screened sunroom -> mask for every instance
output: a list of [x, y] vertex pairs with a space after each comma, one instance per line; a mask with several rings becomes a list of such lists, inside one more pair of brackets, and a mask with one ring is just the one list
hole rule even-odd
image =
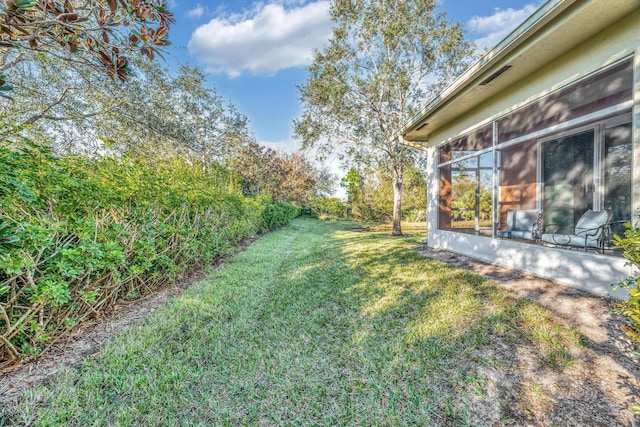
[[[508, 211], [538, 210], [541, 215], [537, 232], [524, 241], [538, 244], [543, 233], [568, 234], [582, 215], [589, 210], [610, 212], [606, 222], [602, 226], [602, 238], [597, 247], [586, 247], [603, 251], [610, 250], [611, 235], [624, 232], [624, 223], [632, 219], [632, 133], [633, 75], [632, 58], [625, 59], [478, 128], [438, 147], [439, 197], [438, 229], [494, 237], [509, 227]], [[568, 246], [559, 241], [557, 246]]]
[[401, 133], [406, 143], [428, 152], [427, 235], [425, 241], [431, 247], [454, 251], [601, 293], [625, 297], [612, 291], [611, 284], [633, 273], [612, 244], [612, 235], [624, 233], [624, 223], [637, 221], [640, 202], [640, 45], [640, 4], [635, 0], [575, 0], [549, 0], [518, 28], [428, 104]]

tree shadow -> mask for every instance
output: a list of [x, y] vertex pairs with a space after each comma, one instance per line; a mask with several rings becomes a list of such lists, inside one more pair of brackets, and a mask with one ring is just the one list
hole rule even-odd
[[[516, 301], [529, 301], [552, 309], [558, 323], [580, 330], [581, 348], [571, 350], [576, 365], [565, 367], [561, 372], [567, 372], [571, 378], [559, 379], [543, 371], [536, 372], [538, 382], [546, 382], [546, 405], [542, 405], [546, 414], [542, 415], [519, 411], [522, 422], [557, 420], [562, 425], [630, 425], [640, 420], [632, 411], [632, 404], [638, 404], [640, 371], [632, 343], [626, 339], [621, 329], [627, 323], [625, 319], [611, 314], [610, 310], [614, 300], [514, 270], [476, 260], [469, 257], [444, 251], [434, 250], [421, 245], [415, 249], [427, 257], [445, 262], [455, 267], [466, 269], [494, 281], [510, 291]], [[511, 413], [518, 414], [518, 407], [523, 408], [522, 401], [512, 407]], [[532, 384], [522, 383], [519, 395]]]

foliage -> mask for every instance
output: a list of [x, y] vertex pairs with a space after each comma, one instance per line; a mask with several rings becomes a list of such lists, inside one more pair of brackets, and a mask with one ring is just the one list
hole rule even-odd
[[[146, 425], [295, 425], [344, 426], [553, 425], [550, 413], [560, 413], [558, 425], [590, 425], [601, 405], [592, 410], [579, 399], [581, 411], [570, 411], [577, 403], [553, 382], [543, 382], [543, 390], [555, 402], [570, 400], [542, 411], [528, 402], [523, 389], [530, 379], [552, 377], [586, 390], [576, 396], [599, 391], [601, 378], [578, 373], [587, 366], [585, 350], [579, 346], [580, 334], [545, 307], [512, 297], [502, 286], [462, 269], [420, 255], [413, 248], [422, 236], [415, 235], [404, 239], [389, 239], [378, 233], [348, 232], [354, 223], [296, 219], [290, 226], [264, 237], [153, 314], [151, 318], [111, 341], [97, 357], [27, 394], [15, 407], [14, 421], [31, 420], [28, 424], [73, 426]], [[535, 411], [536, 420], [528, 422], [523, 411]]]
[[425, 214], [427, 202], [426, 198], [427, 192], [427, 183], [426, 178], [420, 164], [417, 162], [405, 165], [403, 189], [403, 216], [409, 221], [417, 222], [426, 220]]
[[270, 197], [262, 197], [258, 199], [262, 207], [261, 216], [265, 230], [273, 229], [289, 223], [291, 219], [299, 215], [301, 210], [297, 207], [285, 202], [273, 202]]
[[[206, 166], [227, 159], [231, 152], [253, 140], [248, 118], [238, 112], [235, 105], [222, 99], [213, 87], [207, 86], [205, 73], [197, 67], [179, 65], [174, 72], [144, 58], [131, 59], [129, 79], [124, 84], [98, 79], [98, 72], [54, 58], [32, 55], [13, 69], [14, 95], [23, 102], [6, 102], [0, 106], [0, 113], [21, 128], [20, 134], [56, 148], [57, 152], [92, 153], [96, 152], [125, 153], [130, 156], [147, 157], [150, 152], [155, 156], [181, 156]], [[0, 129], [0, 135], [17, 132], [15, 128]]]
[[[353, 167], [342, 181], [343, 188], [346, 184], [349, 199], [350, 217], [355, 219], [367, 221], [390, 221], [393, 216], [393, 189], [387, 185], [392, 179], [392, 174], [384, 168], [366, 167], [360, 172]], [[405, 218], [413, 222], [425, 221], [426, 195], [426, 180], [416, 164], [411, 163], [404, 166], [403, 205], [402, 213]]]
[[303, 111], [300, 118], [295, 121], [295, 132], [302, 139], [303, 147], [315, 146], [322, 152], [342, 152], [357, 164], [386, 169], [391, 176], [393, 196], [393, 235], [401, 234], [402, 190], [405, 166], [413, 161], [414, 154], [398, 134], [406, 122], [418, 112], [420, 105], [435, 94], [464, 68], [470, 56], [471, 46], [464, 41], [460, 25], [451, 23], [435, 11], [435, 0], [402, 0], [390, 2], [385, 0], [335, 0], [331, 9], [331, 16], [334, 24], [333, 35], [327, 47], [315, 53], [312, 64], [308, 67], [309, 78], [300, 89]]
[[354, 168], [350, 168], [346, 176], [341, 179], [340, 186], [346, 190], [347, 196], [349, 203], [353, 205], [362, 199], [363, 185], [362, 178], [359, 172]]
[[[474, 174], [468, 173], [458, 173], [455, 178], [452, 188], [452, 208], [455, 208], [453, 220], [473, 220], [476, 215], [476, 194], [478, 185]], [[492, 205], [492, 195], [491, 184], [486, 182], [480, 182], [479, 191], [479, 198], [478, 215], [480, 220], [486, 221], [491, 219]]]
[[[640, 344], [640, 275], [638, 275], [640, 271], [640, 227], [637, 223], [635, 226], [629, 222], [625, 224], [627, 229], [624, 234], [624, 236], [614, 235], [613, 240], [614, 246], [623, 250], [622, 255], [626, 258], [627, 262], [634, 270], [636, 275], [628, 278], [622, 282], [614, 285], [614, 290], [619, 287], [627, 289], [629, 293], [629, 297], [626, 301], [622, 301], [615, 304], [614, 308], [617, 313], [621, 314], [630, 320], [630, 324], [623, 327], [625, 333], [636, 345]], [[633, 405], [634, 413], [640, 414], [640, 405]]]
[[307, 205], [311, 198], [330, 191], [328, 182], [331, 178], [326, 171], [317, 168], [300, 152], [288, 153], [276, 150], [252, 142], [238, 148], [236, 152], [232, 154], [229, 163], [231, 168], [240, 176], [243, 193], [247, 196], [254, 197], [259, 195], [268, 196], [277, 201], [285, 201], [300, 207]]
[[413, 209], [408, 211], [404, 214], [404, 216], [408, 222], [425, 222], [426, 220], [426, 210], [424, 209]]
[[307, 207], [311, 212], [315, 214], [321, 219], [346, 219], [348, 215], [349, 207], [343, 203], [340, 199], [333, 197], [326, 197], [323, 196], [319, 197], [315, 197], [310, 200]]
[[182, 156], [202, 164], [206, 167], [216, 162], [223, 161], [241, 146], [253, 141], [248, 118], [238, 112], [236, 106], [222, 99], [213, 88], [206, 85], [206, 77], [201, 68], [179, 65], [175, 74], [153, 62], [145, 60], [137, 60], [133, 67], [134, 76], [124, 86], [118, 87], [117, 96], [120, 102], [111, 109], [108, 104], [102, 110], [106, 112], [94, 122], [95, 131], [112, 150], [127, 152], [131, 155], [144, 156], [151, 152]]
[[21, 60], [21, 52], [34, 51], [57, 57], [66, 57], [67, 52], [74, 53], [81, 52], [86, 55], [80, 55], [68, 61], [82, 61], [122, 80], [126, 79], [128, 72], [127, 53], [138, 52], [153, 60], [159, 49], [168, 45], [169, 26], [175, 20], [163, 0], [66, 0], [62, 1], [40, 0], [0, 0], [0, 47], [3, 61], [0, 65], [0, 72], [6, 71]]
[[[624, 328], [625, 333], [636, 343], [640, 343], [640, 276], [633, 276], [614, 286], [628, 289], [630, 297], [625, 301], [616, 304], [617, 311], [632, 321], [630, 325]], [[627, 259], [627, 265], [632, 266], [636, 273], [640, 271], [640, 228], [637, 224], [633, 227], [631, 223], [626, 224], [627, 229], [623, 237], [616, 235], [613, 238], [614, 245], [623, 251], [622, 255]]]
[[50, 342], [69, 328], [90, 316], [96, 316], [119, 300], [134, 298], [173, 281], [181, 271], [230, 252], [241, 239], [285, 223], [297, 214], [297, 208], [268, 200], [253, 201], [240, 195], [231, 172], [219, 165], [206, 168], [177, 158], [145, 160], [126, 158], [54, 157], [49, 149], [27, 143], [22, 149], [0, 145], [0, 362], [36, 355]]

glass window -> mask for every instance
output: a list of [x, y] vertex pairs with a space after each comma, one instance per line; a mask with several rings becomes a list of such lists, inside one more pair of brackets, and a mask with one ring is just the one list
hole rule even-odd
[[450, 228], [454, 231], [492, 236], [493, 206], [493, 153], [489, 152], [460, 161], [451, 165], [451, 177], [450, 184], [451, 188], [450, 201]]
[[512, 210], [531, 210], [537, 208], [537, 142], [534, 140], [504, 148], [498, 151], [497, 159], [498, 173], [498, 217], [499, 229], [505, 230], [507, 221], [507, 211]]
[[439, 148], [439, 155], [440, 163], [442, 163], [461, 158], [475, 153], [476, 152], [492, 147], [493, 143], [492, 141], [493, 125], [489, 124], [475, 130], [446, 144]]
[[[561, 228], [572, 229], [588, 209], [609, 211], [612, 222], [611, 235], [625, 233], [624, 223], [632, 218], [632, 189], [633, 153], [631, 116], [629, 111], [620, 112], [618, 117], [611, 117], [612, 112], [631, 99], [633, 70], [631, 59], [626, 59], [587, 77], [568, 87], [550, 94], [507, 115], [439, 147], [440, 196], [439, 203], [439, 229], [488, 236], [499, 235], [504, 238], [508, 233], [497, 233], [506, 229], [508, 210], [542, 210], [545, 231]], [[571, 121], [589, 114], [589, 120]], [[580, 128], [569, 129], [580, 122], [585, 124]], [[494, 144], [494, 124], [497, 140]]]

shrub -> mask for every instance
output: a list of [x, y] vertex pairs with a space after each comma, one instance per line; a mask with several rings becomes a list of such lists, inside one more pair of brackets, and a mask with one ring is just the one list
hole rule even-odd
[[340, 199], [329, 197], [314, 197], [309, 201], [309, 205], [307, 207], [312, 213], [317, 215], [321, 219], [344, 219], [348, 216], [349, 208]]
[[[630, 297], [625, 301], [616, 304], [616, 309], [618, 312], [631, 320], [631, 324], [624, 328], [625, 333], [636, 343], [640, 343], [640, 276], [633, 276], [628, 278], [624, 281], [614, 286], [628, 289]], [[631, 225], [631, 223], [626, 224], [627, 229], [623, 237], [616, 235], [613, 238], [615, 246], [623, 251], [622, 255], [627, 259], [627, 264], [633, 267], [636, 271], [640, 271], [640, 227]]]
[[[354, 212], [354, 217], [361, 220], [370, 221], [388, 221], [392, 219], [392, 212], [388, 210], [383, 207], [372, 204], [361, 204], [357, 206], [357, 212]], [[355, 207], [353, 211], [356, 211]]]
[[411, 209], [403, 215], [404, 219], [410, 222], [425, 222], [426, 220], [426, 210], [422, 209]]
[[223, 166], [206, 168], [177, 159], [146, 161], [108, 158], [56, 157], [46, 148], [28, 144], [21, 150], [0, 145], [0, 326], [0, 362], [36, 355], [53, 339], [74, 325], [90, 316], [96, 316], [119, 300], [138, 297], [175, 280], [180, 271], [232, 251], [241, 239], [284, 224], [297, 214], [296, 208], [283, 203], [251, 200], [239, 194], [231, 174]]
[[[615, 304], [615, 311], [630, 319], [630, 324], [623, 328], [626, 335], [632, 339], [636, 346], [640, 343], [640, 276], [635, 275], [618, 284], [614, 285], [614, 289], [618, 287], [622, 287], [628, 289], [629, 297], [626, 301], [619, 302]], [[616, 235], [613, 238], [615, 247], [622, 249], [622, 255], [627, 259], [627, 264], [633, 267], [636, 272], [640, 271], [640, 228], [637, 223], [634, 227], [630, 222], [625, 224], [626, 230], [623, 237]], [[633, 405], [634, 413], [640, 414], [640, 405]]]

